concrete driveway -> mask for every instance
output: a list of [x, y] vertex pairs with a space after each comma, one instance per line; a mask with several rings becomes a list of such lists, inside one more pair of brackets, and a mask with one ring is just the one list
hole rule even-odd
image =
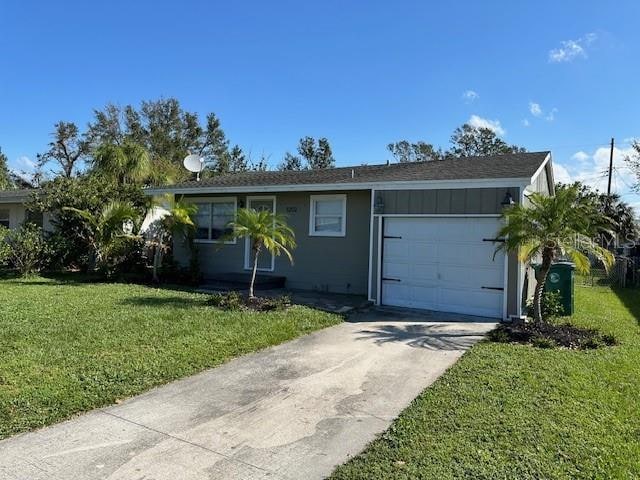
[[153, 390], [118, 405], [93, 411], [57, 425], [0, 442], [0, 478], [25, 480], [84, 479], [160, 480], [225, 479], [318, 479], [328, 476], [335, 466], [348, 460], [388, 427], [393, 419], [424, 389], [449, 367], [495, 324], [475, 321], [439, 321], [433, 316], [400, 316], [397, 312], [374, 311], [355, 315], [347, 322], [272, 348], [234, 360], [222, 366]]

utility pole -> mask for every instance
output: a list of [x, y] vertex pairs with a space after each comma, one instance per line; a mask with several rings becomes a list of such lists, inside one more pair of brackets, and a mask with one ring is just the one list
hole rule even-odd
[[610, 196], [611, 194], [611, 190], [612, 174], [613, 166], [614, 144], [614, 138], [611, 138], [610, 151], [609, 171], [608, 174], [608, 182], [607, 195]]

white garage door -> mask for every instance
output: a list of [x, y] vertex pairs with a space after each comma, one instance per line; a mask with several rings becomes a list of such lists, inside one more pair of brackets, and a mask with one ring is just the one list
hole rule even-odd
[[404, 218], [386, 217], [384, 221], [382, 266], [382, 304], [499, 318], [503, 316], [504, 254], [500, 252], [494, 256], [496, 243], [492, 242], [500, 226], [500, 218]]

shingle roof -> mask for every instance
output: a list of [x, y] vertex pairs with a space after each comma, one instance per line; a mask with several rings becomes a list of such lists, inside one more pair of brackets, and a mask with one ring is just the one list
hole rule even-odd
[[211, 187], [258, 187], [284, 185], [304, 185], [374, 183], [401, 181], [416, 181], [474, 179], [531, 178], [547, 157], [549, 152], [537, 152], [475, 157], [454, 158], [437, 161], [344, 167], [321, 170], [289, 171], [256, 171], [222, 175], [198, 181], [190, 181], [164, 187], [156, 190], [166, 190]]

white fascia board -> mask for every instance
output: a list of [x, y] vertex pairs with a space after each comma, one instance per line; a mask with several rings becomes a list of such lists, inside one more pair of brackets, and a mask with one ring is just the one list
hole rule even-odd
[[551, 153], [549, 153], [545, 158], [545, 159], [533, 175], [528, 183], [530, 185], [534, 183], [536, 179], [546, 167], [547, 165], [551, 160]]
[[415, 190], [444, 189], [518, 187], [523, 187], [530, 183], [530, 178], [502, 178], [500, 179], [474, 179], [452, 180], [408, 181], [361, 183], [315, 184], [274, 185], [258, 186], [208, 187], [168, 187], [148, 189], [144, 190], [146, 195], [157, 195], [166, 193], [195, 195], [200, 194], [235, 193], [279, 192], [300, 191], [308, 192], [329, 191], [360, 190]]

